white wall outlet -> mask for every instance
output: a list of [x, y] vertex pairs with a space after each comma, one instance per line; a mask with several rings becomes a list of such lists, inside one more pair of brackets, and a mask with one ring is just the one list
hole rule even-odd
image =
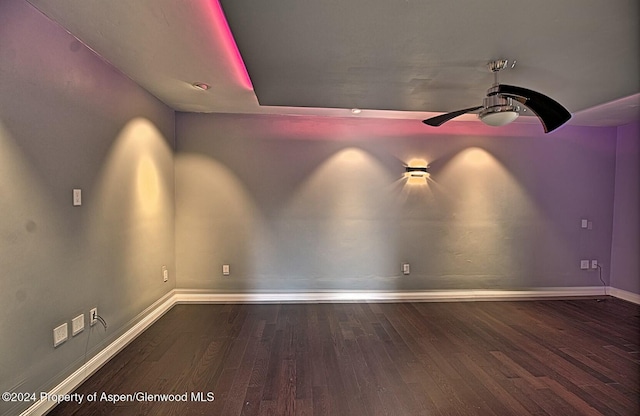
[[96, 306], [96, 308], [92, 308], [90, 311], [90, 326], [94, 326], [97, 322], [98, 311]]
[[410, 264], [408, 263], [403, 263], [402, 266], [402, 271], [404, 275], [409, 275], [410, 273]]
[[588, 270], [589, 268], [589, 260], [581, 260], [580, 263], [580, 269], [584, 270]]
[[230, 275], [230, 265], [226, 264], [225, 263], [222, 267], [222, 273], [225, 277], [226, 276]]
[[84, 320], [85, 316], [82, 314], [72, 319], [72, 336], [75, 336], [84, 330], [85, 325]]
[[53, 329], [53, 343], [54, 347], [56, 347], [65, 342], [68, 338], [68, 325], [65, 321], [65, 323]]
[[596, 260], [591, 260], [591, 268], [593, 269], [597, 269], [598, 267], [598, 261]]
[[82, 204], [82, 190], [80, 189], [73, 189], [73, 206], [81, 206]]
[[166, 282], [167, 282], [169, 277], [169, 273], [167, 267], [168, 266], [163, 265], [162, 268], [162, 273], [163, 281]]
[[581, 222], [581, 228], [586, 229], [588, 226], [588, 220], [586, 219], [582, 219]]

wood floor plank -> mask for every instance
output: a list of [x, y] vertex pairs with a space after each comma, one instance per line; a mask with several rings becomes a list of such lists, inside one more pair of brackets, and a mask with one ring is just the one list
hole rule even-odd
[[640, 414], [640, 306], [609, 297], [603, 302], [582, 299], [509, 302], [401, 303], [177, 305], [77, 389], [78, 393], [132, 394], [139, 391], [153, 394], [210, 392], [214, 400], [142, 401], [63, 403], [54, 408], [50, 415], [247, 415], [393, 415], [463, 416], [580, 415], [628, 416]]

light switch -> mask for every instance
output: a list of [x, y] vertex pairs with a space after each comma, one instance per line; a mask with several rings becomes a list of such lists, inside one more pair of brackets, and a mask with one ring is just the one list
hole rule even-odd
[[222, 271], [223, 275], [227, 276], [230, 275], [230, 266], [227, 264], [226, 264], [222, 266]]

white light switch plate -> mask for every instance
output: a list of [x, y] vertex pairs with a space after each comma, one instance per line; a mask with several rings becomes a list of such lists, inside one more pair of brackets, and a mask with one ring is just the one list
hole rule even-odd
[[73, 189], [73, 206], [81, 206], [82, 204], [82, 190], [80, 189]]
[[222, 266], [222, 271], [223, 275], [227, 276], [230, 275], [230, 266], [226, 264]]

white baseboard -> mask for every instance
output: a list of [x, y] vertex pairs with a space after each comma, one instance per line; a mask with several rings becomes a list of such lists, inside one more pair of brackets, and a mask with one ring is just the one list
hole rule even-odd
[[[141, 319], [123, 334], [93, 357], [77, 370], [55, 387], [49, 391], [49, 395], [62, 395], [71, 393], [81, 384], [138, 336], [175, 305], [174, 292], [169, 292], [149, 307], [139, 315]], [[55, 402], [39, 400], [21, 414], [21, 416], [37, 416], [44, 415], [55, 406]]]
[[612, 296], [631, 302], [636, 304], [640, 304], [640, 294], [638, 294], [620, 289], [615, 288], [610, 286], [609, 290], [609, 294]]
[[[615, 288], [596, 286], [593, 287], [539, 288], [528, 290], [446, 290], [411, 292], [355, 291], [288, 293], [217, 293], [204, 290], [173, 290], [153, 304], [141, 314], [142, 318], [131, 328], [50, 391], [50, 395], [60, 395], [70, 393], [176, 304], [231, 303], [335, 303], [358, 302], [435, 302], [458, 301], [497, 301], [587, 297], [601, 296], [607, 294], [635, 303], [640, 304], [640, 295]], [[51, 409], [55, 402], [39, 401], [22, 413], [21, 416], [42, 416]]]
[[436, 302], [453, 301], [521, 300], [528, 299], [580, 297], [589, 296], [601, 296], [605, 294], [605, 288], [601, 286], [592, 287], [542, 288], [527, 290], [485, 290], [481, 289], [465, 290], [444, 290], [405, 292], [368, 291], [313, 292], [271, 293], [221, 293], [199, 290], [175, 290], [176, 303], [184, 304], [189, 303], [329, 303], [352, 302], [408, 302], [412, 301], [421, 302], [432, 301]]

